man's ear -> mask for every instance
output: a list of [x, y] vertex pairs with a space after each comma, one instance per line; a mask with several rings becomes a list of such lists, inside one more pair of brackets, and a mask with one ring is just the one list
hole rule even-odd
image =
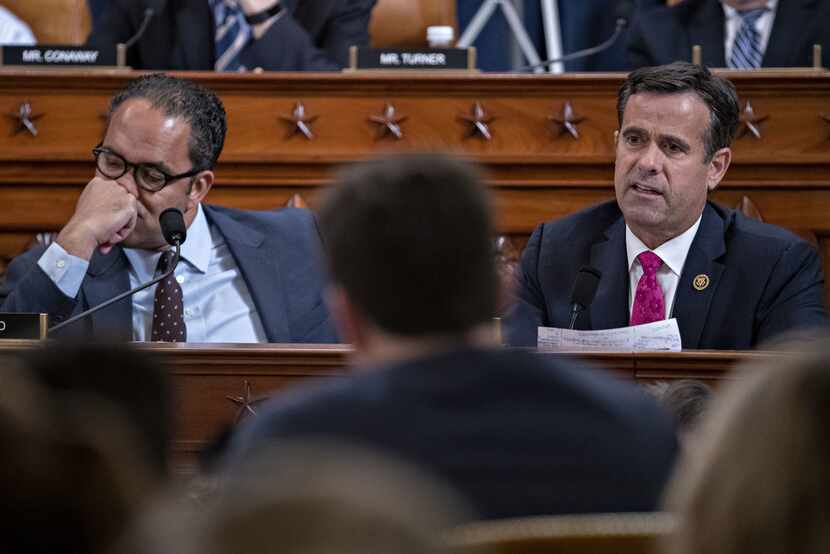
[[619, 130], [615, 130], [614, 133], [614, 142], [615, 146], [616, 146], [619, 140], [620, 133]]
[[341, 341], [354, 345], [357, 350], [367, 341], [367, 334], [366, 320], [360, 311], [349, 298], [345, 290], [340, 285], [328, 285], [325, 294], [325, 300], [338, 331]]
[[201, 172], [194, 177], [188, 191], [188, 203], [194, 207], [200, 203], [206, 197], [214, 182], [215, 176], [212, 170], [207, 170]]
[[726, 147], [716, 151], [708, 165], [707, 172], [707, 188], [709, 192], [714, 191], [717, 187], [725, 175], [728, 168], [731, 162], [732, 153], [730, 148]]

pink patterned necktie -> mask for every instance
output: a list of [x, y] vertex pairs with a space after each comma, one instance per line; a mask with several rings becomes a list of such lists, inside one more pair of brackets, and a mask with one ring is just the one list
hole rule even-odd
[[637, 256], [643, 269], [643, 274], [640, 279], [636, 290], [630, 322], [631, 326], [649, 323], [665, 319], [665, 310], [663, 292], [657, 281], [657, 270], [662, 266], [663, 262], [659, 256], [650, 251], [644, 251]]

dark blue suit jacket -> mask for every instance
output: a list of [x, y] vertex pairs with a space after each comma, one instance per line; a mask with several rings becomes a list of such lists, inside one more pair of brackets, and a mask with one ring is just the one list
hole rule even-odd
[[307, 385], [283, 392], [260, 408], [258, 416], [247, 421], [231, 444], [230, 469], [261, 447], [286, 439], [334, 439], [373, 448], [414, 463], [440, 477], [464, 494], [485, 518], [549, 514], [654, 510], [675, 458], [676, 442], [671, 418], [639, 389], [570, 360], [518, 351], [462, 350], [426, 356], [417, 360], [359, 372], [317, 385]]
[[[650, 6], [646, 2], [635, 16], [628, 34], [627, 50], [629, 64], [633, 68], [666, 64], [678, 60], [691, 61], [691, 49], [694, 44], [701, 44], [703, 64], [710, 67], [726, 67], [725, 52], [725, 21], [722, 4], [719, 0], [686, 0], [675, 6]], [[803, 67], [812, 65], [812, 47], [814, 43], [822, 44], [826, 53], [830, 47], [830, 27], [827, 23], [830, 12], [830, 0], [779, 0], [771, 34], [762, 62], [762, 67]], [[824, 55], [824, 63], [826, 67], [828, 56]]]
[[[284, 0], [282, 4], [288, 13], [277, 20], [262, 37], [251, 42], [240, 54], [241, 61], [248, 69], [261, 68], [272, 71], [336, 70], [347, 65], [349, 45], [369, 45], [368, 24], [375, 0]], [[136, 69], [165, 70], [213, 70], [215, 62], [214, 31], [213, 15], [208, 0], [168, 0], [161, 12], [155, 15], [143, 36], [128, 53], [127, 64]], [[96, 22], [87, 44], [103, 47], [126, 41], [135, 34], [144, 18], [145, 10], [150, 3], [146, 0], [111, 0], [107, 9]]]
[[[307, 210], [287, 208], [277, 211], [260, 212], [246, 211], [202, 204], [206, 217], [222, 233], [248, 287], [268, 338], [269, 342], [337, 343], [336, 333], [322, 298], [324, 280], [319, 265], [319, 236], [313, 216]], [[99, 304], [129, 289], [129, 262], [120, 247], [113, 248], [107, 256], [95, 251], [77, 298], [67, 298], [36, 263], [45, 249], [40, 246], [14, 259], [8, 267], [7, 278], [0, 291], [0, 311], [49, 313], [51, 323], [58, 323], [77, 313]], [[132, 341], [132, 305], [130, 299], [125, 299], [65, 329], [69, 336], [82, 336], [124, 341]]]
[[[673, 316], [677, 318], [684, 349], [749, 349], [782, 332], [826, 323], [822, 268], [816, 250], [807, 242], [780, 228], [749, 219], [737, 212], [707, 202], [698, 232], [690, 248], [676, 292]], [[536, 346], [536, 326], [567, 327], [570, 319], [570, 297], [576, 274], [581, 266], [590, 265], [600, 270], [603, 274], [591, 308], [577, 318], [576, 329], [604, 329], [628, 326], [629, 279], [625, 239], [625, 223], [616, 201], [610, 201], [536, 228], [522, 256], [519, 298], [516, 306], [504, 323], [508, 344]], [[692, 285], [694, 278], [701, 274], [709, 276], [710, 284], [699, 292]]]

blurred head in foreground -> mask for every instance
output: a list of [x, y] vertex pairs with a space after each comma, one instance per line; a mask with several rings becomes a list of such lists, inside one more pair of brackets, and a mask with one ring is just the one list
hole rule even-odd
[[679, 381], [665, 382], [659, 382], [649, 386], [647, 390], [665, 408], [675, 417], [680, 435], [683, 439], [696, 428], [705, 413], [712, 392], [710, 387], [701, 381], [689, 379], [684, 379]]
[[0, 469], [0, 490], [3, 496], [0, 511], [0, 552], [36, 554], [42, 553], [93, 554], [108, 552], [141, 508], [154, 482], [145, 465], [137, 461], [136, 441], [130, 427], [108, 403], [90, 395], [75, 394], [54, 398], [28, 377], [30, 372], [15, 369], [16, 362], [0, 359]]
[[665, 543], [664, 552], [674, 554], [818, 553], [830, 551], [830, 438], [827, 431], [830, 421], [830, 348], [825, 346], [796, 358], [775, 360], [766, 366], [749, 367], [713, 399], [711, 411], [693, 438], [696, 442], [669, 487], [667, 507], [679, 515], [678, 533]]
[[63, 343], [32, 351], [24, 357], [23, 362], [34, 379], [43, 386], [50, 396], [57, 399], [82, 395], [105, 401], [131, 429], [138, 442], [140, 461], [149, 467], [159, 479], [167, 478], [172, 429], [172, 387], [168, 371], [147, 353], [126, 346], [113, 344], [83, 344]]
[[478, 174], [470, 164], [438, 154], [408, 154], [355, 164], [345, 170], [327, 195], [319, 211], [319, 221], [333, 285], [329, 300], [344, 342], [351, 342], [363, 357], [384, 357], [392, 349], [400, 350], [417, 345], [477, 341], [497, 310], [498, 279], [492, 248], [493, 225], [489, 200]]
[[179, 504], [166, 504], [149, 514], [125, 541], [118, 554], [415, 554], [436, 554], [442, 551], [440, 533], [468, 517], [467, 508], [442, 485], [413, 467], [360, 448], [330, 443], [289, 441], [281, 444], [278, 451], [266, 452], [238, 469], [222, 489], [209, 509], [197, 514], [184, 512]]

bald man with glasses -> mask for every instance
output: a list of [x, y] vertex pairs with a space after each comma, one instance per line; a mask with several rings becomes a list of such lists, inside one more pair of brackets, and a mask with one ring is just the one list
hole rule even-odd
[[1, 311], [47, 313], [55, 324], [151, 279], [165, 270], [171, 256], [159, 224], [159, 216], [167, 207], [180, 209], [189, 232], [173, 277], [60, 330], [73, 337], [134, 341], [159, 340], [198, 342], [294, 342], [315, 343], [336, 342], [336, 334], [322, 299], [323, 279], [318, 263], [319, 236], [314, 218], [308, 210], [288, 209], [258, 212], [237, 210], [202, 203], [214, 183], [214, 168], [222, 150], [226, 131], [226, 115], [220, 100], [210, 91], [190, 81], [159, 74], [138, 78], [112, 100], [104, 140], [94, 149], [95, 175], [80, 194], [74, 213], [49, 248], [37, 248], [13, 259], [0, 292]]

